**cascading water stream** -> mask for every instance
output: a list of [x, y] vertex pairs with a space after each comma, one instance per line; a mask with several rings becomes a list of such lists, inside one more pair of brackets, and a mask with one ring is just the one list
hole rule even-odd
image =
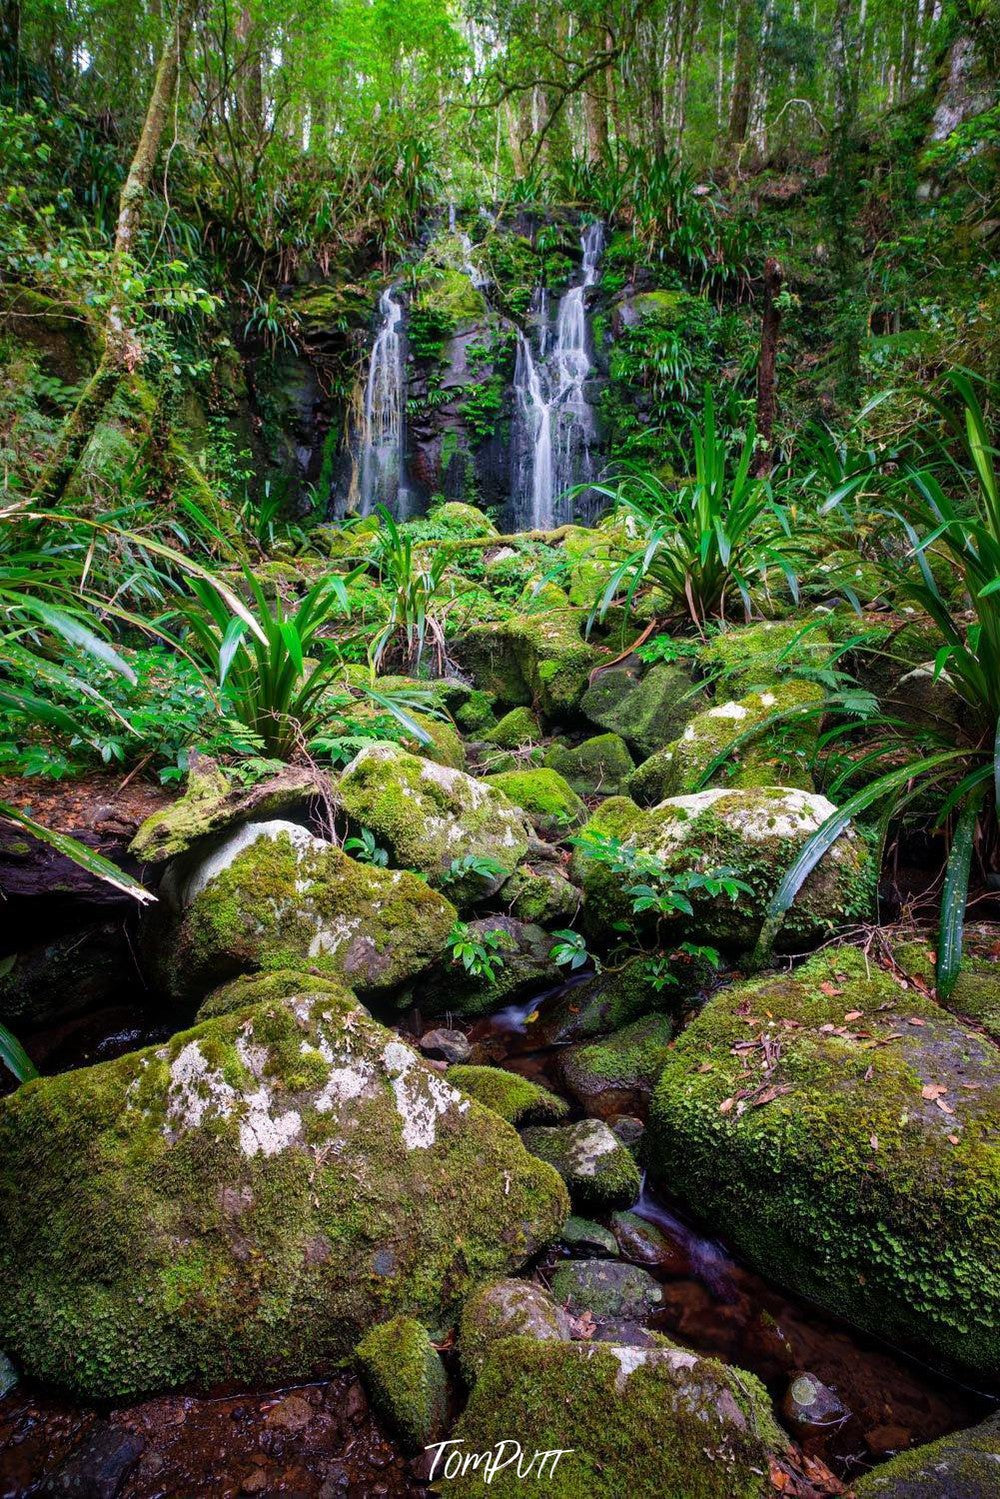
[[391, 288], [382, 293], [379, 301], [380, 323], [373, 346], [365, 392], [358, 473], [358, 507], [361, 515], [368, 516], [377, 504], [384, 504], [399, 518], [406, 518], [410, 500], [405, 485], [405, 393], [403, 307]]
[[580, 281], [559, 300], [553, 340], [551, 333], [546, 291], [541, 290], [535, 299], [534, 318], [538, 331], [537, 357], [529, 334], [519, 333], [514, 382], [516, 402], [511, 484], [514, 524], [519, 528], [549, 529], [555, 524], [558, 499], [568, 487], [593, 478], [591, 452], [597, 430], [594, 413], [586, 395], [586, 383], [592, 372], [586, 312], [586, 292], [595, 283], [603, 244], [603, 226], [594, 222], [581, 234], [582, 270]]

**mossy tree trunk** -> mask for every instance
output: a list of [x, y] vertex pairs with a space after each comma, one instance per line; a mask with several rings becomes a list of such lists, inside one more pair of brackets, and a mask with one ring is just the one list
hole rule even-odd
[[782, 281], [782, 271], [779, 261], [769, 256], [764, 265], [761, 340], [758, 368], [756, 424], [758, 436], [762, 441], [755, 462], [755, 472], [763, 477], [769, 474], [773, 465], [773, 432], [777, 409], [776, 378], [776, 356], [781, 314], [777, 301]]
[[140, 339], [127, 314], [126, 281], [133, 247], [163, 134], [178, 84], [180, 65], [193, 22], [196, 0], [180, 0], [160, 57], [142, 129], [121, 193], [110, 272], [111, 295], [102, 334], [103, 347], [98, 366], [66, 422], [55, 449], [35, 491], [34, 503], [47, 506], [59, 504], [96, 423], [124, 374], [136, 367], [143, 357]]

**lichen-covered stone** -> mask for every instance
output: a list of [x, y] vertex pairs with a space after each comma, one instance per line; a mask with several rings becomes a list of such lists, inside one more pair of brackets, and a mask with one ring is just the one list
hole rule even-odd
[[559, 1063], [561, 1078], [568, 1092], [591, 1114], [606, 1119], [615, 1114], [645, 1109], [652, 1090], [658, 1078], [675, 1030], [674, 1022], [662, 1013], [644, 1016], [603, 1039], [572, 1045], [561, 1053]]
[[595, 1318], [642, 1322], [663, 1298], [657, 1283], [649, 1273], [640, 1267], [613, 1259], [588, 1258], [561, 1264], [552, 1277], [551, 1287], [554, 1298], [577, 1318], [589, 1310]]
[[350, 990], [342, 981], [324, 976], [315, 971], [311, 972], [303, 967], [298, 969], [281, 969], [260, 973], [244, 974], [212, 991], [199, 1007], [195, 1015], [195, 1023], [219, 1017], [251, 1005], [282, 1000], [300, 993], [324, 993], [358, 1003]]
[[490, 1066], [458, 1064], [448, 1068], [447, 1079], [451, 1085], [467, 1093], [485, 1107], [491, 1109], [512, 1125], [552, 1123], [562, 1120], [569, 1110], [566, 1101], [530, 1079], [505, 1069]]
[[[603, 804], [584, 829], [622, 838], [623, 842], [657, 857], [667, 870], [728, 868], [750, 888], [733, 899], [724, 894], [713, 897], [693, 892], [694, 915], [681, 918], [686, 940], [737, 948], [752, 945], [759, 934], [768, 903], [799, 849], [834, 811], [832, 804], [816, 793], [767, 786], [754, 789], [711, 789], [667, 800], [645, 813], [625, 798], [613, 798]], [[874, 873], [867, 846], [849, 829], [807, 878], [787, 916], [779, 940], [796, 945], [826, 935], [843, 922], [868, 919], [871, 913]], [[586, 929], [596, 935], [609, 933], [616, 923], [632, 916], [628, 882], [578, 847], [570, 873], [584, 887]]]
[[[774, 1490], [769, 1473], [771, 1459], [784, 1459], [789, 1444], [772, 1419], [768, 1394], [755, 1376], [670, 1345], [644, 1349], [584, 1341], [571, 1342], [515, 1337], [495, 1343], [481, 1370], [468, 1405], [451, 1435], [462, 1446], [443, 1450], [442, 1461], [452, 1452], [481, 1454], [515, 1432], [528, 1464], [533, 1453], [564, 1453], [536, 1482], [518, 1473], [516, 1464], [496, 1472], [488, 1490], [502, 1499], [516, 1499], [532, 1486], [554, 1499], [760, 1499], [769, 1499]], [[470, 1471], [447, 1482], [447, 1491], [461, 1497], [483, 1492], [483, 1472]]]
[[398, 1436], [405, 1451], [416, 1454], [441, 1434], [447, 1420], [447, 1383], [443, 1363], [425, 1328], [412, 1317], [397, 1316], [374, 1327], [357, 1346], [356, 1359], [374, 1408], [385, 1424]]
[[[361, 750], [344, 771], [338, 784], [338, 800], [353, 823], [369, 829], [397, 867], [422, 871], [433, 885], [446, 883], [449, 898], [460, 906], [483, 899], [497, 890], [523, 859], [533, 838], [523, 814], [500, 790], [465, 773], [420, 759], [391, 744], [378, 742]], [[473, 869], [454, 880], [449, 873], [454, 862], [471, 856], [492, 861], [497, 871], [487, 875]]]
[[475, 1291], [465, 1304], [459, 1330], [459, 1352], [462, 1371], [469, 1384], [473, 1384], [489, 1352], [498, 1341], [511, 1336], [523, 1336], [541, 1340], [568, 1341], [572, 1335], [569, 1317], [542, 1286], [532, 1281], [508, 1278], [490, 1282]]
[[185, 853], [203, 839], [220, 833], [229, 827], [249, 821], [264, 821], [284, 816], [316, 793], [316, 778], [312, 772], [288, 766], [279, 775], [248, 789], [230, 783], [214, 761], [202, 755], [193, 755], [184, 794], [165, 808], [154, 813], [141, 824], [130, 846], [130, 852], [143, 863], [158, 863]]
[[564, 1225], [560, 1238], [560, 1244], [575, 1258], [605, 1258], [613, 1257], [618, 1253], [614, 1234], [605, 1226], [572, 1213]]
[[574, 747], [560, 744], [552, 746], [544, 759], [545, 768], [555, 770], [563, 776], [573, 791], [581, 795], [617, 795], [623, 791], [634, 768], [634, 763], [625, 743], [617, 734], [607, 733], [586, 740]]
[[241, 825], [210, 852], [170, 863], [160, 888], [160, 903], [151, 910], [143, 943], [168, 993], [178, 999], [196, 998], [241, 973], [308, 967], [366, 993], [391, 990], [428, 969], [443, 953], [456, 913], [451, 903], [414, 875], [362, 865], [296, 824], [279, 821]]
[[703, 690], [696, 687], [688, 675], [677, 667], [666, 664], [656, 664], [640, 677], [634, 668], [621, 665], [598, 674], [582, 699], [581, 710], [596, 726], [620, 735], [639, 759], [645, 759], [678, 737], [704, 703]]
[[488, 936], [496, 940], [490, 948], [493, 977], [469, 972], [459, 963], [452, 962], [444, 975], [437, 970], [424, 978], [416, 990], [419, 1001], [428, 1012], [449, 1011], [466, 1017], [489, 1013], [502, 1004], [554, 985], [561, 978], [561, 971], [550, 955], [554, 941], [541, 927], [498, 914], [467, 923], [473, 941]]
[[[691, 718], [680, 737], [656, 752], [634, 771], [628, 782], [629, 794], [642, 806], [655, 806], [666, 798], [698, 791], [716, 759], [758, 727], [761, 735], [749, 740], [717, 767], [710, 778], [733, 786], [792, 785], [811, 790], [812, 783], [808, 763], [814, 750], [820, 722], [819, 708], [824, 696], [817, 684], [789, 679], [737, 701], [720, 702]], [[777, 714], [783, 715], [778, 723], [772, 722]]]
[[952, 1433], [932, 1443], [920, 1446], [899, 1455], [858, 1479], [855, 1485], [856, 1499], [994, 1499], [1000, 1488], [1000, 1416], [994, 1413], [977, 1427]]
[[538, 830], [549, 835], [562, 835], [586, 821], [588, 812], [585, 804], [558, 772], [552, 769], [539, 768], [506, 772], [486, 777], [487, 782], [500, 790], [517, 806], [527, 813]]
[[510, 709], [492, 728], [482, 735], [484, 742], [506, 749], [515, 749], [527, 744], [537, 742], [543, 735], [537, 720], [529, 708], [525, 706]]
[[510, 1126], [456, 1090], [397, 1037], [345, 1000], [320, 993], [259, 1005], [202, 1024], [164, 1044], [80, 1071], [34, 1081], [0, 1102], [0, 1341], [33, 1376], [92, 1398], [131, 1398], [142, 1392], [228, 1381], [263, 1385], [311, 1376], [345, 1359], [373, 1322], [400, 1312], [442, 1331], [474, 1283], [515, 1269], [558, 1234], [567, 1213], [566, 1193], [556, 1174], [526, 1153]]
[[499, 899], [511, 916], [524, 923], [543, 925], [548, 928], [561, 927], [571, 923], [578, 912], [582, 898], [581, 892], [567, 877], [561, 864], [545, 862], [521, 865], [504, 885], [499, 895]]
[[639, 1196], [641, 1185], [638, 1169], [631, 1154], [602, 1121], [587, 1119], [574, 1124], [549, 1127], [535, 1127], [523, 1131], [522, 1138], [527, 1149], [555, 1167], [567, 1185], [574, 1207], [585, 1212], [630, 1207]]
[[996, 1047], [914, 990], [902, 987], [853, 948], [826, 950], [794, 973], [739, 983], [713, 996], [668, 1054], [653, 1103], [646, 1158], [671, 1191], [711, 1221], [754, 1266], [847, 1321], [891, 1341], [994, 1379], [1000, 1371], [1000, 1153], [996, 1129], [1000, 1079]]

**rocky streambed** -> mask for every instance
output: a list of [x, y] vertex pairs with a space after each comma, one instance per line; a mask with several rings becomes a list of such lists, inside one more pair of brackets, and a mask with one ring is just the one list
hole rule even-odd
[[[428, 745], [372, 741], [333, 779], [294, 769], [247, 790], [196, 759], [184, 797], [148, 811], [128, 848], [159, 901], [137, 924], [112, 915], [118, 961], [84, 962], [109, 914], [54, 930], [0, 978], [0, 999], [38, 1014], [24, 1035], [47, 1074], [0, 1101], [0, 1345], [22, 1378], [0, 1401], [2, 1493], [370, 1495], [478, 1490], [484, 1475], [453, 1460], [511, 1439], [547, 1459], [551, 1495], [690, 1495], [697, 1499], [921, 1493], [923, 1467], [968, 1496], [995, 1493], [998, 1275], [996, 983], [988, 933], [945, 1010], [931, 997], [927, 941], [831, 941], [870, 910], [874, 878], [865, 839], [849, 834], [806, 885], [783, 938], [799, 954], [750, 979], [736, 966], [793, 851], [828, 813], [824, 798], [748, 752], [736, 777], [696, 790], [694, 768], [773, 694], [756, 688], [710, 706], [669, 667], [591, 683], [593, 650], [564, 616], [547, 626], [532, 618], [462, 641], [469, 683], [445, 683]], [[663, 883], [691, 869], [730, 868], [739, 887], [692, 886], [686, 912], [634, 920], [637, 860]], [[497, 1494], [524, 1492], [510, 1467], [489, 1486]], [[77, 1003], [73, 972], [98, 975]], [[424, 1448], [445, 1442], [437, 1471]]]

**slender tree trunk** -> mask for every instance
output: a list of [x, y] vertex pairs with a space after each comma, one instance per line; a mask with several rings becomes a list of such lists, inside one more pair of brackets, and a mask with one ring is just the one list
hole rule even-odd
[[129, 322], [125, 306], [125, 281], [132, 249], [179, 76], [180, 63], [192, 25], [195, 0], [181, 0], [161, 54], [141, 134], [120, 195], [118, 219], [110, 269], [111, 296], [103, 333], [103, 351], [97, 367], [66, 423], [33, 497], [36, 504], [56, 505], [62, 497], [99, 416], [125, 373], [135, 368], [143, 356], [139, 336]]
[[740, 146], [747, 140], [755, 69], [759, 12], [756, 0], [738, 0], [735, 71], [730, 106], [729, 129], [729, 141], [732, 146]]
[[782, 268], [775, 258], [769, 256], [765, 262], [763, 282], [763, 304], [760, 352], [758, 366], [756, 424], [758, 436], [763, 440], [755, 461], [755, 472], [763, 477], [769, 474], [773, 464], [773, 433], [777, 410], [776, 377], [776, 356], [781, 314], [777, 299], [782, 280]]

